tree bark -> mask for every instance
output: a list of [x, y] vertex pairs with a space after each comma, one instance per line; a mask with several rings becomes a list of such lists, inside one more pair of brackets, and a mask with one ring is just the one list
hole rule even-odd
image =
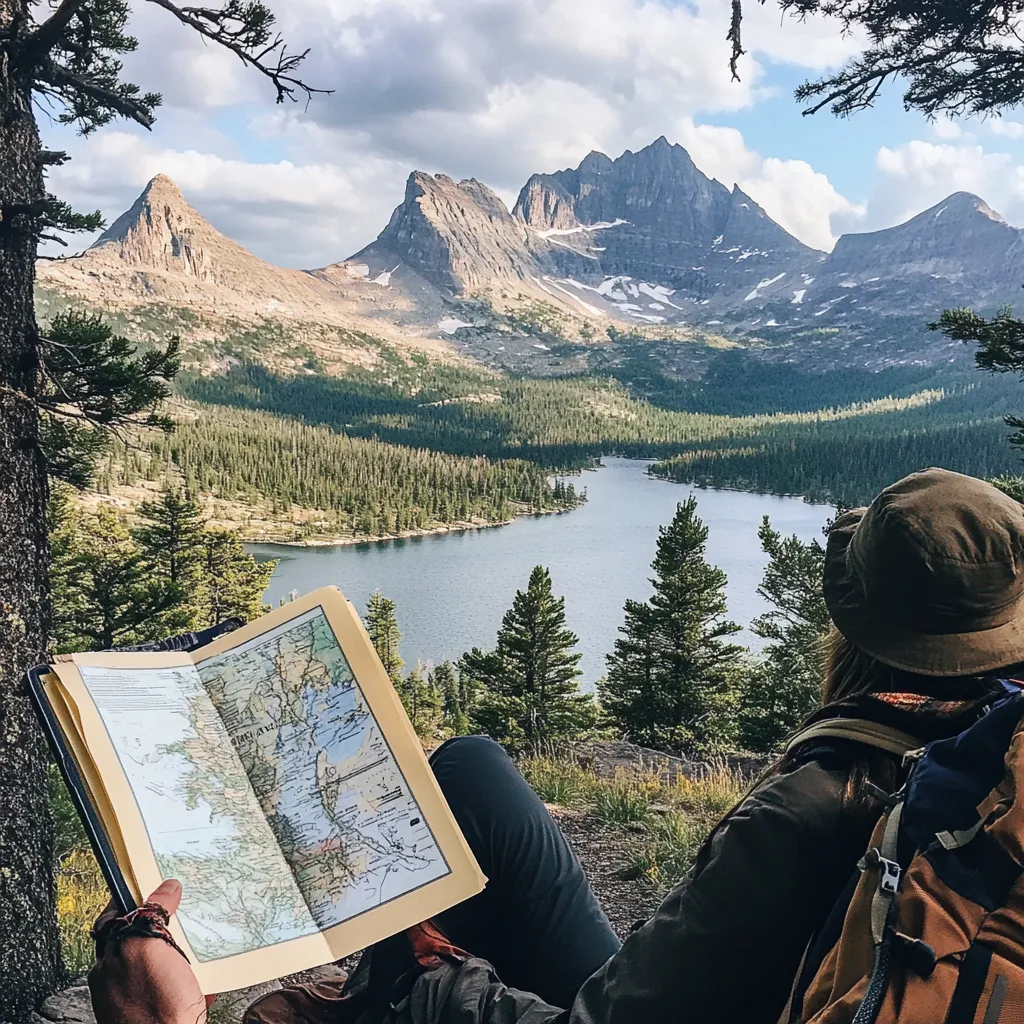
[[0, 909], [0, 1019], [19, 1021], [60, 982], [62, 970], [56, 921], [52, 863], [52, 828], [47, 798], [47, 759], [42, 736], [23, 689], [24, 669], [44, 659], [49, 625], [48, 548], [46, 525], [47, 480], [37, 437], [37, 416], [33, 400], [39, 384], [37, 338], [33, 301], [34, 270], [39, 230], [39, 206], [44, 195], [39, 136], [33, 112], [31, 70], [18, 66], [18, 36], [28, 25], [29, 0], [0, 0]]

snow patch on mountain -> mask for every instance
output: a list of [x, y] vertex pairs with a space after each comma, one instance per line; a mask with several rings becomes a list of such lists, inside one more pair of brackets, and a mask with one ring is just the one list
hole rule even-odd
[[786, 276], [785, 272], [779, 274], [775, 277], [770, 279], [764, 279], [746, 296], [744, 301], [751, 301], [760, 298], [763, 290], [780, 281]]
[[473, 324], [465, 322], [453, 317], [440, 320], [437, 325], [440, 330], [446, 334], [450, 335], [454, 335], [458, 329], [466, 327], [473, 327]]
[[626, 220], [618, 218], [613, 221], [607, 222], [600, 222], [593, 224], [583, 224], [570, 228], [539, 230], [535, 232], [539, 237], [547, 239], [581, 233], [591, 233], [604, 230], [630, 223]]

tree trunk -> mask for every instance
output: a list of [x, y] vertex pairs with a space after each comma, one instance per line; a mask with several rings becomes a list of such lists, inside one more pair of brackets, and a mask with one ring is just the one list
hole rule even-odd
[[17, 1022], [60, 981], [61, 967], [52, 870], [52, 828], [47, 799], [47, 759], [42, 736], [23, 690], [23, 671], [44, 658], [49, 620], [48, 549], [45, 514], [47, 494], [45, 469], [37, 441], [37, 418], [33, 401], [38, 385], [38, 357], [33, 302], [34, 269], [39, 227], [39, 204], [44, 194], [39, 154], [40, 144], [32, 108], [30, 77], [19, 69], [15, 53], [18, 34], [28, 22], [28, 0], [0, 0], [0, 909], [0, 1017]]

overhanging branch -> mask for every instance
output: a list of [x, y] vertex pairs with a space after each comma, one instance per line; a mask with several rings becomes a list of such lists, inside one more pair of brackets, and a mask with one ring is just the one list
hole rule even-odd
[[26, 41], [24, 50], [37, 59], [50, 52], [61, 40], [70, 23], [86, 2], [86, 0], [64, 0], [55, 12], [32, 33]]
[[[308, 50], [295, 54], [289, 54], [280, 35], [269, 40], [265, 35], [260, 43], [251, 40], [248, 46], [244, 40], [248, 36], [258, 35], [240, 19], [238, 13], [226, 8], [182, 7], [168, 0], [147, 0], [172, 14], [178, 21], [235, 54], [244, 64], [257, 70], [271, 80], [277, 91], [277, 102], [282, 103], [286, 98], [296, 100], [296, 92], [303, 92], [308, 99], [315, 94], [331, 94], [333, 90], [319, 89], [308, 85], [293, 74], [308, 55]], [[231, 22], [238, 22], [238, 28], [231, 28]], [[267, 62], [271, 56], [276, 63]]]

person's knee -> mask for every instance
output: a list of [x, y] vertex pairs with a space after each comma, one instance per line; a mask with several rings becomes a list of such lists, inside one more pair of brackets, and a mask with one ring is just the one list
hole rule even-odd
[[497, 794], [505, 795], [516, 791], [522, 784], [518, 770], [502, 747], [492, 739], [484, 736], [466, 736], [451, 739], [436, 750], [430, 760], [431, 769], [446, 799], [458, 818], [461, 814], [482, 815], [493, 802]]
[[429, 760], [435, 773], [451, 770], [460, 771], [478, 769], [484, 765], [503, 764], [508, 761], [508, 756], [503, 748], [495, 741], [489, 737], [480, 735], [454, 737], [446, 741], [433, 752]]

